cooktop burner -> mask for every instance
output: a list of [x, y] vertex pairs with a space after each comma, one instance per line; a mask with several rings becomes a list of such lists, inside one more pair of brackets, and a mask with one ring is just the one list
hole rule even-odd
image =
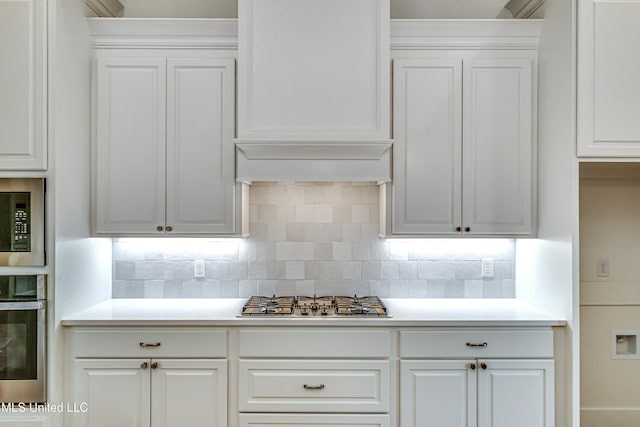
[[352, 297], [344, 296], [329, 296], [315, 297], [301, 296], [297, 297], [291, 296], [270, 297], [258, 296], [252, 296], [243, 307], [241, 316], [278, 316], [301, 317], [335, 317], [346, 316], [369, 317], [390, 317], [384, 304], [377, 296]]

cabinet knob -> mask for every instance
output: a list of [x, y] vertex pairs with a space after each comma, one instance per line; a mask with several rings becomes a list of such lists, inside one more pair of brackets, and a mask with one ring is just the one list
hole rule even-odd
[[455, 228], [456, 232], [461, 232], [462, 230], [463, 229], [459, 226]]
[[485, 363], [481, 363], [480, 365], [483, 370], [486, 370], [487, 368], [487, 364]]
[[167, 232], [171, 232], [172, 230], [172, 226], [166, 226], [166, 230]]
[[467, 363], [467, 368], [472, 369], [470, 370], [475, 370], [476, 368], [476, 364], [472, 363], [468, 364]]
[[148, 368], [149, 364], [146, 362], [142, 363], [140, 366], [142, 370], [143, 368], [143, 370]]
[[153, 362], [151, 365], [151, 369], [156, 369], [158, 368], [158, 364], [157, 362]]
[[470, 232], [471, 231], [470, 227], [465, 227], [464, 230], [466, 232]]
[[163, 226], [157, 226], [157, 231], [161, 232], [162, 231], [164, 230]]

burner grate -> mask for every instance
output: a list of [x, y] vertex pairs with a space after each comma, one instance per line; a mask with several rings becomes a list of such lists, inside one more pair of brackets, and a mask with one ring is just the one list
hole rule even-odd
[[366, 317], [390, 317], [384, 304], [377, 296], [352, 297], [346, 296], [328, 296], [314, 297], [302, 296], [298, 297], [287, 296], [273, 297], [253, 296], [246, 302], [242, 310], [241, 316], [289, 316], [312, 317], [339, 317], [343, 316]]

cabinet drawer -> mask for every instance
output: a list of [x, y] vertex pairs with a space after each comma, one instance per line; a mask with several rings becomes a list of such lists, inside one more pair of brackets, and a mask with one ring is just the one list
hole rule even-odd
[[147, 358], [172, 357], [223, 358], [227, 356], [227, 331], [222, 329], [200, 328], [73, 328], [70, 333], [71, 347], [74, 357], [82, 357], [86, 358], [97, 357], [140, 357]]
[[241, 360], [239, 364], [239, 410], [247, 412], [387, 412], [389, 407], [389, 361], [295, 360]]
[[239, 427], [313, 427], [324, 426], [328, 427], [332, 426], [341, 427], [389, 427], [389, 416], [387, 415], [335, 414], [261, 414], [257, 415], [247, 414], [241, 414], [239, 417]]
[[485, 358], [489, 357], [504, 358], [508, 357], [523, 358], [553, 358], [553, 332], [549, 329], [514, 329], [505, 330], [448, 330], [410, 331], [406, 330], [400, 332], [400, 356], [404, 358], [422, 358], [426, 357], [441, 358], [459, 357], [464, 358]]
[[333, 357], [338, 358], [388, 358], [390, 354], [391, 342], [390, 331], [386, 330], [358, 329], [360, 330], [302, 328], [272, 329], [244, 329], [239, 331], [239, 357], [246, 357], [313, 358]]

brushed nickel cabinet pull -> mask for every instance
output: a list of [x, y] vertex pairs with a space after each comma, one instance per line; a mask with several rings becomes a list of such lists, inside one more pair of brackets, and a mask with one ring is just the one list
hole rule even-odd
[[151, 369], [156, 369], [158, 368], [158, 364], [157, 362], [153, 362], [151, 365]]
[[325, 385], [323, 384], [321, 384], [317, 386], [312, 386], [305, 384], [304, 383], [303, 388], [306, 390], [321, 390], [325, 388]]
[[139, 346], [144, 348], [153, 347], [159, 347], [161, 346], [161, 342], [151, 343], [147, 343], [141, 342], [140, 341]]
[[467, 341], [466, 346], [471, 347], [487, 347], [488, 345], [489, 344], [485, 342], [481, 343], [472, 343], [468, 342]]
[[149, 364], [146, 362], [142, 363], [140, 366], [142, 370], [147, 369]]

